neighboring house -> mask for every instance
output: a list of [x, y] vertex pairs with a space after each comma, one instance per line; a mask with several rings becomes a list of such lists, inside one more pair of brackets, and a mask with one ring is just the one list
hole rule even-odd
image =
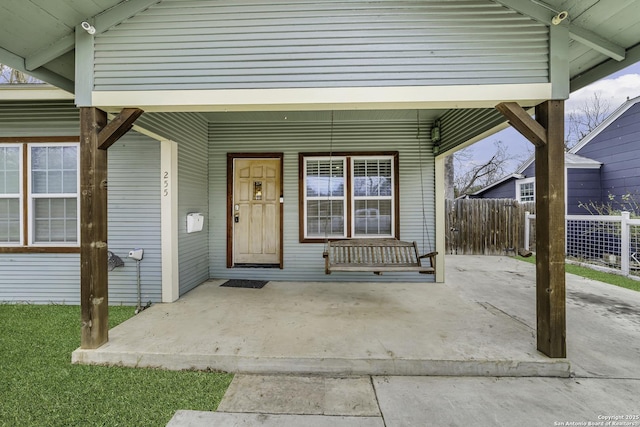
[[[640, 97], [628, 100], [570, 150], [565, 155], [565, 195], [568, 214], [589, 214], [588, 205], [600, 206], [611, 203], [614, 209], [630, 209], [630, 203], [622, 203], [624, 198], [630, 197], [640, 202], [640, 135]], [[512, 198], [522, 202], [535, 200], [535, 163], [532, 157], [514, 173], [472, 194], [472, 198]]]

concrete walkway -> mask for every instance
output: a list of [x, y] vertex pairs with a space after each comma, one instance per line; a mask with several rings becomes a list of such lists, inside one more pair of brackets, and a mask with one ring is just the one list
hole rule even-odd
[[[573, 362], [574, 378], [552, 378], [441, 376], [391, 376], [369, 375], [360, 377], [236, 375], [217, 412], [177, 411], [169, 426], [380, 426], [512, 426], [607, 425], [640, 426], [640, 293], [573, 276], [567, 275], [567, 335], [569, 358]], [[535, 269], [532, 265], [504, 257], [455, 256], [447, 258], [447, 286], [464, 304], [479, 307], [496, 317], [510, 319], [532, 337], [535, 325]]]

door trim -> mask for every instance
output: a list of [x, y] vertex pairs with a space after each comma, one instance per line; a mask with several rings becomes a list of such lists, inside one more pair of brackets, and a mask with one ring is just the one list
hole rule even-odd
[[[280, 197], [283, 197], [284, 177], [283, 159], [284, 153], [227, 153], [227, 201], [226, 205], [227, 215], [227, 234], [226, 268], [234, 268], [233, 251], [233, 196], [234, 174], [234, 160], [238, 158], [243, 159], [253, 158], [256, 159], [278, 159], [280, 163]], [[280, 202], [280, 222], [279, 226], [280, 242], [280, 251], [279, 268], [284, 269], [283, 258], [284, 251], [283, 226], [283, 210], [284, 203]]]

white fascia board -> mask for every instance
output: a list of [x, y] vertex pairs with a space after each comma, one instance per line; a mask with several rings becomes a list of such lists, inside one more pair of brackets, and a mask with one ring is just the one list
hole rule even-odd
[[565, 167], [567, 169], [599, 169], [601, 168], [601, 164], [591, 163], [586, 163], [582, 164], [578, 163], [574, 163], [572, 164], [566, 164]]
[[514, 172], [517, 174], [522, 174], [535, 160], [535, 155], [536, 154], [532, 155]]
[[500, 102], [517, 102], [524, 105], [535, 105], [551, 98], [552, 85], [548, 83], [528, 84], [437, 86], [316, 88], [199, 90], [131, 91], [93, 91], [91, 105], [111, 111], [127, 107], [140, 108], [148, 112], [159, 112], [163, 111], [184, 112], [204, 111], [211, 112], [274, 111], [302, 110], [307, 111], [332, 110], [377, 109], [434, 109], [467, 108], [492, 108]]
[[5, 101], [34, 101], [43, 100], [73, 100], [75, 96], [71, 93], [53, 86], [44, 85], [40, 84], [27, 86], [28, 85], [0, 85], [0, 100]]

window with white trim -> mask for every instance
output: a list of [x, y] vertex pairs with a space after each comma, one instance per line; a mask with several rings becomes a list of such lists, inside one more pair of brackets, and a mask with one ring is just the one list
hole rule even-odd
[[327, 235], [333, 237], [346, 237], [346, 181], [345, 177], [346, 163], [346, 158], [313, 157], [305, 158], [304, 165], [304, 203], [305, 237], [321, 237]]
[[519, 202], [530, 202], [535, 201], [535, 178], [526, 178], [522, 179], [516, 180], [516, 200]]
[[393, 166], [392, 158], [386, 157], [377, 158], [365, 157], [355, 157], [351, 159], [352, 165], [353, 205], [352, 228], [354, 237], [367, 236], [376, 236], [391, 237], [393, 233], [393, 188], [392, 181], [393, 177], [392, 170]]
[[22, 205], [21, 185], [22, 181], [21, 167], [22, 149], [22, 145], [11, 145], [5, 144], [0, 146], [0, 245], [20, 245], [22, 241], [22, 229], [21, 227]]
[[395, 183], [396, 179], [397, 154], [363, 155], [355, 153], [351, 155], [336, 155], [330, 156], [301, 154], [301, 241], [315, 241], [327, 238], [370, 237], [394, 237], [396, 233], [396, 209], [398, 196]]
[[44, 143], [0, 144], [0, 246], [39, 246], [54, 247], [79, 245], [79, 145], [75, 143]]

